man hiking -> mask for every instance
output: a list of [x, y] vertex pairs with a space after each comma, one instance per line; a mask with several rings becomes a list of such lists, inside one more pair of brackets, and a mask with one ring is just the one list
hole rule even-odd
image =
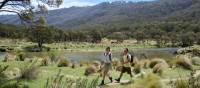
[[128, 48], [125, 48], [123, 54], [121, 61], [122, 67], [120, 75], [118, 79], [115, 80], [118, 82], [120, 82], [120, 80], [122, 77], [124, 73], [128, 73], [132, 79], [132, 77], [133, 77], [131, 69], [131, 62], [130, 64], [132, 57], [130, 53], [129, 55], [129, 51]]
[[110, 47], [107, 47], [104, 54], [105, 59], [104, 60], [104, 64], [102, 66], [101, 71], [102, 79], [103, 77], [101, 84], [99, 85], [105, 85], [104, 82], [106, 76], [109, 77], [110, 81], [113, 82], [112, 78], [109, 73], [109, 70], [113, 69], [112, 68], [112, 55]]

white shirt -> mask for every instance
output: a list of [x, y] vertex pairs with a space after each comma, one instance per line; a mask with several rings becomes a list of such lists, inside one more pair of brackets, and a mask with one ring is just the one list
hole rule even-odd
[[127, 62], [122, 64], [124, 65], [122, 66], [127, 67], [131, 67], [130, 60], [131, 62], [131, 54], [127, 53], [129, 54], [123, 55], [122, 60], [122, 62]]
[[112, 53], [110, 52], [106, 53], [104, 53], [105, 58], [104, 61], [106, 63], [111, 63], [112, 61]]

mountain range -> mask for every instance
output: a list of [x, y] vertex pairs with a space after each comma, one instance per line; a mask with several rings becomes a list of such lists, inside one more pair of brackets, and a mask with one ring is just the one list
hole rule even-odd
[[[144, 22], [161, 21], [165, 21], [194, 20], [200, 20], [200, 0], [154, 0], [156, 1], [140, 2], [130, 2], [118, 1], [110, 3], [111, 2], [104, 2], [93, 6], [81, 7], [76, 7], [64, 8], [55, 10], [51, 10], [47, 13], [49, 14], [44, 15], [49, 25], [53, 25], [58, 27], [67, 28], [73, 28], [82, 26], [87, 25], [93, 25], [100, 24], [105, 25], [109, 24], [123, 22], [130, 23]], [[0, 17], [0, 21], [1, 23], [20, 24], [19, 18], [15, 15], [1, 15]]]

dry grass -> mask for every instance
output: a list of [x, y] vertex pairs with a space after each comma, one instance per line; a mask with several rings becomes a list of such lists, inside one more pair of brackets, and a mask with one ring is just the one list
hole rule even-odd
[[192, 62], [189, 58], [183, 55], [179, 56], [178, 55], [175, 61], [176, 66], [179, 66], [184, 68], [185, 69], [192, 70], [193, 69]]
[[61, 59], [58, 64], [57, 66], [60, 67], [66, 67], [70, 66], [71, 62], [65, 59]]

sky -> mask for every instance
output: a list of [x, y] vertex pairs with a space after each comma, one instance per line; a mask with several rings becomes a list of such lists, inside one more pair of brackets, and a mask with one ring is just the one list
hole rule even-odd
[[90, 6], [98, 4], [102, 2], [108, 2], [121, 1], [131, 1], [135, 2], [144, 1], [153, 1], [151, 0], [64, 0], [63, 5], [62, 3], [61, 8], [67, 8], [73, 6], [80, 6], [78, 7], [86, 6]]
[[[74, 6], [81, 7], [88, 6], [92, 6], [103, 2], [107, 2], [122, 1], [128, 1], [126, 2], [130, 1], [134, 2], [145, 1], [154, 1], [152, 0], [62, 0], [64, 1], [60, 7], [58, 8], [49, 8], [49, 10], [57, 9], [64, 8], [68, 8]], [[0, 12], [0, 16], [1, 15], [14, 14], [12, 13], [6, 12], [2, 12], [1, 14]], [[3, 0], [0, 0], [1, 1]], [[34, 5], [34, 2], [33, 3]]]

